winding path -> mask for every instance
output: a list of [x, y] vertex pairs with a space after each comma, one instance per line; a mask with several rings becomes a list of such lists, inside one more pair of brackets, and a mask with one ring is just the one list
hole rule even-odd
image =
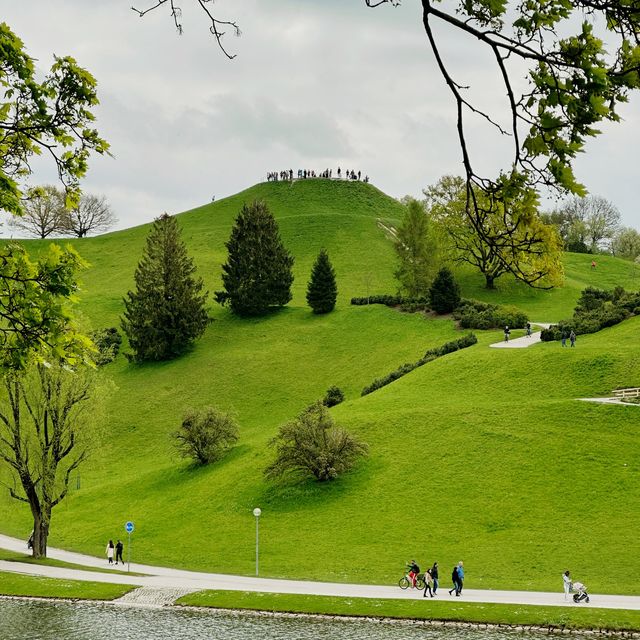
[[[515, 338], [508, 341], [499, 341], [501, 342], [491, 344], [490, 347], [495, 348], [527, 348], [537, 343], [541, 342], [541, 331], [537, 331], [528, 336], [523, 336], [519, 338]], [[548, 328], [551, 323], [543, 323], [538, 322], [530, 324], [537, 327]]]
[[[366, 585], [274, 579], [188, 571], [136, 564], [131, 567], [134, 571], [146, 575], [132, 576], [122, 572], [119, 566], [108, 566], [105, 559], [49, 548], [48, 557], [71, 563], [101, 569], [100, 572], [88, 571], [7, 561], [0, 561], [0, 571], [37, 575], [55, 578], [123, 584], [145, 587], [149, 593], [157, 593], [162, 605], [163, 593], [185, 593], [208, 589], [371, 598], [411, 599], [422, 598], [422, 592], [413, 590], [402, 591], [396, 586]], [[562, 593], [465, 589], [460, 600], [470, 602], [557, 606], [594, 606], [602, 608], [640, 610], [640, 596], [600, 595], [590, 594], [591, 605], [577, 605], [572, 602], [565, 602]], [[22, 553], [26, 551], [24, 541], [0, 534], [0, 548]], [[448, 595], [448, 580], [443, 578], [437, 598], [454, 601], [459, 600]], [[558, 574], [558, 583], [561, 588], [561, 578]], [[134, 605], [135, 597], [129, 599]]]

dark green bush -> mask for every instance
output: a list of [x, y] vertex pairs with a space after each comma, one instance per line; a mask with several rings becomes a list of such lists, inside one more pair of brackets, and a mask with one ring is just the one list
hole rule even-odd
[[381, 378], [375, 380], [361, 391], [361, 396], [366, 395], [382, 387], [387, 385], [419, 367], [449, 353], [471, 346], [477, 343], [477, 339], [475, 335], [471, 333], [464, 336], [454, 341], [447, 342], [439, 347], [428, 350], [417, 362], [404, 364], [394, 371]]
[[460, 289], [451, 270], [446, 267], [442, 267], [438, 272], [430, 288], [430, 295], [431, 305], [434, 311], [439, 314], [444, 314], [453, 312], [461, 303]]
[[613, 292], [603, 290], [592, 287], [586, 287], [581, 293], [581, 295], [576, 304], [574, 313], [581, 313], [590, 311], [602, 307], [605, 302], [613, 300]]
[[495, 305], [473, 300], [463, 300], [461, 304], [454, 312], [454, 318], [458, 321], [461, 328], [478, 329], [487, 330], [485, 329], [501, 328], [507, 325], [512, 328], [524, 328], [528, 320], [527, 314], [514, 306], [508, 305]]
[[100, 366], [110, 363], [115, 359], [119, 352], [122, 341], [122, 337], [118, 330], [114, 327], [93, 331], [90, 336], [92, 340], [98, 349], [98, 352], [94, 358], [95, 363]]
[[380, 304], [391, 307], [395, 307], [403, 305], [422, 305], [428, 308], [428, 299], [423, 297], [416, 298], [412, 297], [407, 297], [399, 295], [382, 294], [365, 297], [355, 297], [351, 298], [351, 305], [360, 306], [370, 304]]
[[323, 400], [322, 399], [322, 404], [327, 407], [331, 407], [341, 403], [345, 398], [344, 394], [341, 389], [336, 386], [331, 386], [327, 391]]

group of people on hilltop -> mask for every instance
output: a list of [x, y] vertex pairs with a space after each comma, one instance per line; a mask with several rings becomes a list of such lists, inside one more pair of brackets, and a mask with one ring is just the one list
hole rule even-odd
[[[331, 179], [340, 179], [369, 182], [369, 176], [365, 175], [363, 179], [361, 170], [347, 170], [343, 173], [341, 167], [338, 167], [336, 172], [328, 168], [322, 171], [317, 172], [314, 170], [298, 169], [296, 179], [320, 178]], [[267, 182], [288, 181], [294, 181], [294, 172], [292, 168], [287, 170], [275, 171], [267, 172]]]
[[[424, 582], [425, 586], [424, 590], [423, 597], [427, 597], [428, 592], [431, 598], [437, 595], [437, 590], [439, 586], [439, 573], [438, 562], [436, 561], [433, 566], [426, 570], [424, 574]], [[456, 596], [460, 596], [462, 592], [464, 577], [464, 571], [463, 562], [461, 561], [453, 567], [452, 574], [452, 581], [453, 585], [449, 592], [450, 596], [454, 591]], [[420, 572], [420, 568], [414, 559], [406, 565], [409, 570], [408, 576], [414, 589]]]

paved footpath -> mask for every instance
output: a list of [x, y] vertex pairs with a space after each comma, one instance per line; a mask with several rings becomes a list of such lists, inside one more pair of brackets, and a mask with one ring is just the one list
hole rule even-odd
[[[137, 564], [130, 565], [132, 570], [145, 576], [129, 576], [118, 566], [109, 567], [105, 559], [49, 548], [48, 557], [90, 567], [101, 568], [100, 572], [78, 570], [5, 561], [0, 561], [0, 571], [5, 571], [66, 579], [134, 585], [152, 589], [193, 591], [211, 589], [371, 598], [414, 599], [422, 597], [422, 593], [411, 589], [403, 591], [396, 586], [364, 585], [260, 578], [188, 571]], [[591, 606], [606, 608], [640, 610], [640, 596], [591, 595], [591, 605], [580, 605], [564, 601], [562, 592], [556, 593], [465, 589], [461, 598], [449, 596], [447, 590], [447, 580], [443, 579], [437, 598], [446, 600], [482, 603], [497, 603], [560, 606]], [[25, 541], [0, 535], [0, 547], [22, 553], [26, 551]], [[561, 587], [561, 577], [558, 573], [558, 582]]]
[[[537, 343], [541, 342], [541, 332], [537, 331], [528, 336], [523, 336], [519, 338], [510, 339], [508, 342], [504, 340], [490, 345], [493, 348], [527, 348]], [[532, 326], [547, 328], [551, 325], [548, 323], [532, 323]]]

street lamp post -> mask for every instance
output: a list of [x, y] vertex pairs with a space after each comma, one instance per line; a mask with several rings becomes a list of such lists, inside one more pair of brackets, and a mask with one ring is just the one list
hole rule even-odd
[[257, 507], [253, 509], [253, 515], [255, 516], [256, 522], [256, 547], [255, 566], [256, 576], [260, 575], [259, 574], [259, 518], [261, 514], [261, 509]]

